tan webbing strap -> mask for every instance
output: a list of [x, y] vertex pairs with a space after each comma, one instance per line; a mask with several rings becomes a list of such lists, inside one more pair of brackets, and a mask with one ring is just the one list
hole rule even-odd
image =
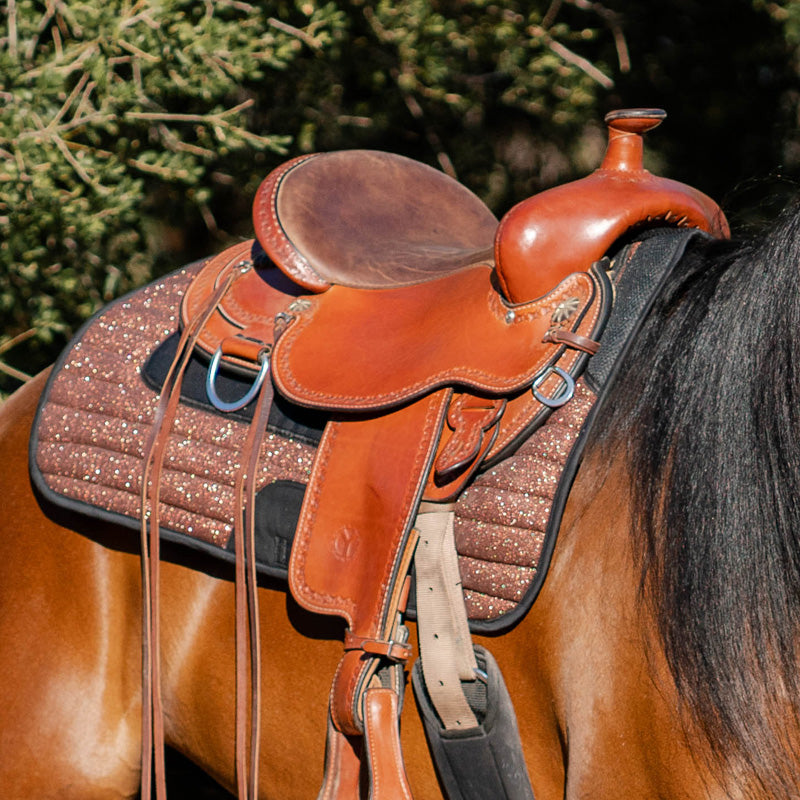
[[461, 680], [474, 680], [477, 666], [472, 646], [458, 568], [453, 529], [454, 513], [452, 504], [442, 505], [422, 503], [415, 524], [420, 537], [415, 554], [417, 613], [419, 643], [424, 679], [429, 695], [445, 729], [467, 729], [475, 727], [479, 724], [462, 691]]

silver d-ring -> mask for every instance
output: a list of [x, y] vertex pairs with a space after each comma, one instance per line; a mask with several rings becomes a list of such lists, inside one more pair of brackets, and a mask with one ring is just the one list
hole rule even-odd
[[206, 381], [206, 392], [209, 400], [214, 407], [223, 412], [231, 412], [241, 409], [255, 398], [269, 371], [270, 361], [268, 352], [264, 351], [260, 356], [261, 365], [258, 373], [251, 387], [241, 399], [229, 403], [222, 400], [218, 395], [215, 388], [215, 383], [222, 354], [222, 349], [220, 345], [215, 352], [209, 365]]
[[[543, 404], [551, 408], [558, 408], [564, 405], [574, 396], [575, 386], [575, 382], [572, 376], [568, 372], [557, 366], [551, 365], [546, 368], [534, 381], [531, 387], [531, 391], [536, 399]], [[564, 381], [565, 387], [552, 397], [548, 397], [542, 394], [538, 391], [538, 387], [549, 377], [551, 373], [555, 373]]]

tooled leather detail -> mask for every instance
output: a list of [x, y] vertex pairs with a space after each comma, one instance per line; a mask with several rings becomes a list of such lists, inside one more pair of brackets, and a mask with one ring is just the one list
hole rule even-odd
[[271, 173], [262, 183], [257, 192], [253, 207], [254, 224], [259, 241], [271, 258], [289, 275], [306, 288], [315, 292], [325, 291], [332, 285], [320, 277], [305, 257], [298, 251], [287, 237], [278, 217], [276, 207], [277, 196], [281, 183], [288, 173], [301, 164], [321, 154], [310, 154], [292, 159]]
[[[560, 346], [541, 344], [541, 338], [546, 331], [544, 320], [564, 298], [578, 296], [581, 314], [595, 295], [594, 283], [588, 274], [580, 273], [569, 277], [555, 290], [544, 297], [513, 309], [514, 319], [506, 323], [509, 307], [498, 304], [487, 280], [481, 297], [486, 323], [492, 327], [494, 339], [479, 353], [427, 337], [415, 341], [414, 334], [400, 329], [386, 329], [387, 310], [375, 304], [379, 291], [373, 293], [358, 319], [363, 346], [358, 352], [328, 337], [326, 342], [319, 334], [329, 320], [339, 318], [338, 303], [346, 296], [355, 297], [358, 290], [346, 289], [340, 298], [337, 286], [313, 300], [312, 308], [296, 316], [282, 335], [274, 353], [273, 366], [275, 381], [283, 393], [301, 405], [344, 410], [375, 409], [394, 406], [441, 386], [457, 384], [492, 395], [512, 393], [528, 384], [556, 355]], [[383, 360], [417, 341], [421, 357], [405, 372], [399, 370], [391, 375], [388, 362], [380, 374], [376, 373], [377, 352], [383, 348]], [[451, 276], [414, 289], [419, 291], [427, 286], [430, 293], [447, 297], [449, 286], [455, 287], [466, 273], [460, 273], [450, 285]], [[539, 339], [520, 348], [520, 343], [535, 337], [535, 330], [520, 332], [516, 343], [514, 329], [528, 323], [540, 328]], [[517, 361], [507, 367], [496, 354], [517, 351]], [[308, 356], [317, 352], [317, 366], [321, 361], [328, 365], [328, 370], [309, 369]], [[477, 287], [482, 279], [474, 272], [469, 285]], [[334, 365], [347, 362], [350, 366], [348, 371], [334, 370]], [[438, 325], [430, 322], [431, 335], [436, 336]], [[404, 295], [402, 288], [386, 302]], [[422, 319], [426, 314], [420, 310], [417, 315]], [[328, 311], [327, 303], [337, 312]]]
[[[384, 559], [378, 562], [382, 570], [379, 577], [372, 578], [380, 603], [370, 603], [366, 621], [370, 627], [363, 629], [357, 612], [365, 612], [364, 604], [351, 597], [317, 589], [309, 584], [308, 558], [312, 545], [321, 550], [325, 526], [319, 523], [320, 501], [330, 496], [330, 490], [322, 491], [337, 438], [348, 423], [331, 422], [325, 431], [308, 486], [290, 561], [289, 576], [293, 595], [306, 609], [320, 613], [341, 615], [357, 635], [381, 635], [382, 618], [385, 613], [398, 556], [401, 552], [404, 536], [389, 530], [385, 534], [395, 539]], [[387, 524], [397, 524], [407, 530], [410, 524], [417, 498], [426, 477], [432, 449], [437, 439], [436, 433], [441, 427], [447, 393], [439, 392], [420, 400], [425, 407], [423, 423], [416, 433], [418, 445], [407, 468], [408, 474], [401, 495], [395, 499], [394, 508], [403, 510], [403, 520], [383, 521]], [[371, 626], [373, 610], [381, 620], [377, 628]], [[373, 491], [371, 485], [352, 489], [363, 488], [365, 492]], [[337, 534], [328, 532], [328, 541]], [[352, 498], [343, 498], [341, 502], [352, 502]], [[364, 534], [375, 536], [374, 529]], [[316, 534], [312, 540], [311, 531]]]
[[[309, 588], [303, 580], [303, 567], [312, 542], [309, 531], [315, 529], [318, 508], [321, 496], [319, 488], [324, 484], [332, 449], [342, 423], [328, 422], [317, 452], [307, 487], [301, 515], [307, 522], [302, 536], [299, 527], [292, 545], [292, 556], [289, 569], [289, 577], [293, 596], [299, 600], [302, 593], [302, 604], [310, 610], [320, 613], [339, 613], [352, 628], [352, 614], [354, 607], [352, 602], [348, 603], [345, 598], [315, 591]], [[335, 612], [328, 611], [341, 602]]]

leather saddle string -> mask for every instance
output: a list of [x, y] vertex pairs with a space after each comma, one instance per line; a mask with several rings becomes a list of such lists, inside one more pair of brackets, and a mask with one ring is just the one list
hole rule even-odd
[[[260, 744], [260, 704], [261, 668], [255, 545], [255, 491], [260, 448], [266, 428], [270, 409], [269, 392], [265, 390], [266, 380], [259, 393], [254, 413], [242, 451], [242, 463], [237, 473], [235, 488], [236, 504], [234, 523], [236, 615], [236, 771], [239, 797], [256, 800], [258, 791], [258, 763]], [[249, 618], [250, 686], [250, 739], [249, 772], [244, 754], [247, 724], [245, 707], [247, 679], [245, 627]]]
[[220, 276], [218, 287], [200, 312], [182, 331], [174, 359], [167, 373], [153, 417], [148, 439], [145, 444], [141, 490], [141, 519], [140, 534], [143, 607], [142, 614], [142, 743], [141, 766], [141, 800], [150, 800], [154, 762], [157, 798], [166, 798], [164, 750], [163, 713], [160, 682], [160, 665], [159, 584], [160, 580], [159, 499], [163, 458], [170, 431], [180, 397], [180, 386], [198, 335], [236, 277], [244, 273], [241, 267], [249, 262], [238, 262], [226, 268]]

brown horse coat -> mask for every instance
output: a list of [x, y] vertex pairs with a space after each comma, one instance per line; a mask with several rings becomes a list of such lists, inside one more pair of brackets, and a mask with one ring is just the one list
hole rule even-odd
[[[119, 532], [78, 517], [51, 519], [32, 494], [26, 462], [29, 428], [45, 377], [40, 376], [15, 394], [0, 411], [0, 483], [3, 500], [0, 545], [0, 784], [4, 798], [131, 798], [138, 790], [140, 723], [140, 571], [137, 553], [130, 552]], [[636, 797], [728, 797], [708, 775], [705, 746], [677, 717], [675, 692], [649, 619], [637, 603], [637, 579], [629, 546], [628, 479], [624, 465], [595, 452], [581, 468], [565, 517], [548, 579], [531, 613], [504, 637], [480, 639], [497, 657], [516, 708], [524, 751], [537, 800]], [[234, 676], [233, 585], [228, 578], [166, 560], [162, 573], [163, 688], [168, 742], [229, 788], [233, 786]], [[260, 797], [287, 800], [315, 797], [321, 780], [329, 680], [342, 652], [338, 623], [303, 612], [279, 586], [266, 585], [259, 591], [263, 648], [263, 724]], [[417, 800], [441, 797], [411, 694], [404, 707], [402, 737], [412, 789]]]

